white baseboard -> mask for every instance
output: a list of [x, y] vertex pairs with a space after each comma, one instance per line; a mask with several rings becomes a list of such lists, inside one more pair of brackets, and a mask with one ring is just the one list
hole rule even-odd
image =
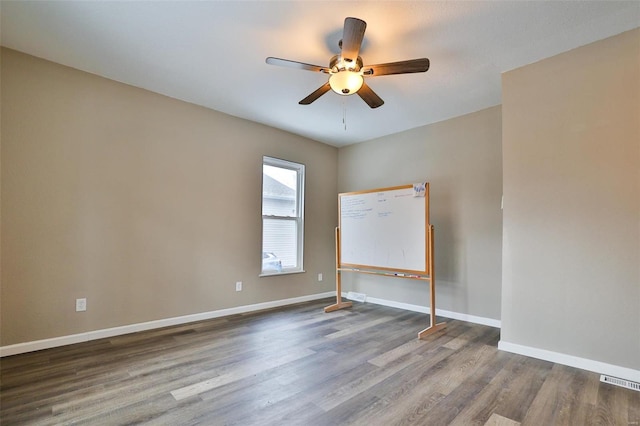
[[335, 296], [336, 291], [329, 292], [261, 303], [182, 316], [104, 329], [40, 340], [4, 346], [0, 347], [0, 358], [3, 357], [51, 348], [132, 333], [204, 320], [278, 307]]
[[605, 363], [598, 361], [587, 359], [565, 354], [536, 348], [508, 342], [501, 340], [498, 344], [498, 349], [505, 351], [564, 365], [611, 376], [636, 382], [640, 382], [640, 371], [628, 368]]
[[[499, 320], [455, 312], [440, 309], [436, 308], [436, 315], [439, 316], [489, 326], [497, 328], [501, 328], [501, 321]], [[366, 302], [386, 306], [422, 313], [430, 314], [430, 307], [399, 302], [389, 300], [370, 297], [366, 296]], [[342, 297], [347, 297], [344, 293]]]

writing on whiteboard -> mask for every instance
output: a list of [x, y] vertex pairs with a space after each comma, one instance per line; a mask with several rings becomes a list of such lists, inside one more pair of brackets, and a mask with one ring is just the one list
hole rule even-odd
[[413, 185], [392, 190], [341, 194], [339, 198], [340, 204], [340, 233], [341, 263], [345, 264], [419, 272], [426, 271], [426, 230], [428, 217], [427, 202], [424, 197], [415, 198]]

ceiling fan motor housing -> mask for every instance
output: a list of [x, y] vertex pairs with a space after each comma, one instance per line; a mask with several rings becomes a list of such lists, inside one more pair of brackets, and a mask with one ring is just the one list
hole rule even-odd
[[363, 66], [362, 57], [358, 56], [356, 61], [344, 60], [341, 55], [334, 55], [330, 61], [329, 67], [332, 73], [336, 73], [342, 71], [350, 71], [359, 72]]
[[362, 59], [358, 56], [357, 61], [349, 61], [342, 58], [341, 55], [334, 55], [330, 61], [330, 73], [329, 84], [334, 92], [341, 95], [350, 95], [355, 93], [362, 87], [364, 80], [361, 72], [360, 71], [363, 65]]

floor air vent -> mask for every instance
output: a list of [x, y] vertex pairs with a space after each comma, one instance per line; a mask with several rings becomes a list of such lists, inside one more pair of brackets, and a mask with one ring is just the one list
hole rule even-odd
[[635, 382], [623, 379], [613, 377], [605, 375], [600, 375], [600, 381], [603, 382], [608, 383], [640, 392], [640, 383]]
[[361, 302], [365, 302], [366, 298], [366, 294], [354, 292], [348, 292], [347, 297], [347, 299], [356, 301]]

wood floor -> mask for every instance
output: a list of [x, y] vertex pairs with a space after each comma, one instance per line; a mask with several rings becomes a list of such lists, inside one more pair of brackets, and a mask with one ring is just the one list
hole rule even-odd
[[394, 425], [640, 425], [640, 393], [600, 382], [597, 374], [497, 350], [499, 329], [449, 319], [446, 329], [421, 341], [415, 337], [427, 324], [427, 315], [368, 304], [355, 304], [353, 308], [324, 314], [322, 308], [334, 301], [324, 300], [256, 313], [239, 315], [13, 356], [0, 359], [1, 425], [113, 425], [136, 424], [163, 425]]

